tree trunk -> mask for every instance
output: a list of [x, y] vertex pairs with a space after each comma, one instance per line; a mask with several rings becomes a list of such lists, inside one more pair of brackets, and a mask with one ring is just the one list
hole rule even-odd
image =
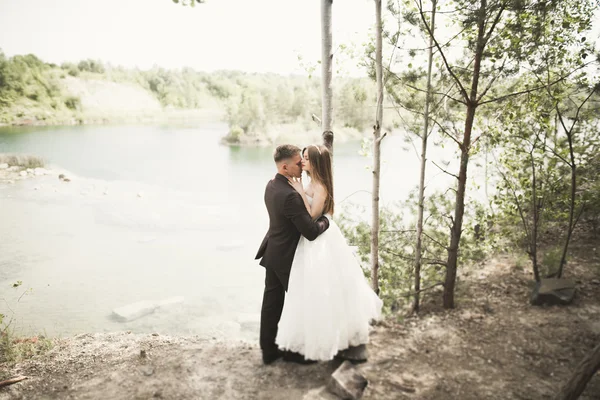
[[379, 221], [379, 198], [380, 176], [380, 146], [381, 140], [385, 135], [381, 136], [381, 129], [383, 114], [383, 78], [382, 55], [382, 22], [381, 17], [382, 9], [381, 0], [375, 0], [376, 12], [376, 57], [375, 61], [377, 90], [377, 99], [376, 122], [374, 128], [373, 153], [373, 179], [372, 202], [371, 250], [372, 286], [374, 291], [379, 295]]
[[562, 277], [563, 270], [566, 263], [566, 259], [568, 248], [574, 227], [575, 202], [576, 190], [576, 162], [574, 157], [573, 142], [573, 133], [574, 124], [570, 131], [565, 132], [567, 135], [569, 147], [571, 175], [571, 184], [569, 214], [569, 222], [566, 239], [561, 258], [557, 276], [558, 278]]
[[332, 41], [332, 4], [333, 0], [321, 0], [321, 23], [322, 45], [321, 65], [322, 67], [322, 116], [321, 120], [323, 135], [323, 141], [325, 146], [333, 151], [332, 113], [333, 115], [332, 88], [332, 66], [333, 62]]
[[464, 212], [464, 206], [467, 178], [467, 171], [472, 132], [476, 109], [478, 105], [477, 98], [479, 80], [480, 76], [481, 64], [485, 47], [485, 28], [487, 0], [481, 0], [478, 19], [478, 33], [476, 50], [474, 59], [473, 74], [470, 94], [467, 103], [467, 111], [465, 123], [464, 137], [461, 146], [461, 155], [456, 196], [454, 219], [451, 229], [451, 239], [449, 248], [443, 297], [444, 309], [454, 308], [454, 294], [458, 262], [458, 255], [460, 240], [462, 233], [462, 227]]
[[534, 148], [531, 149], [530, 155], [532, 171], [532, 199], [533, 219], [533, 223], [531, 236], [530, 241], [530, 254], [533, 266], [534, 275], [536, 282], [540, 282], [540, 277], [539, 270], [537, 262], [537, 239], [538, 233], [539, 215], [537, 193], [536, 168], [533, 155]]
[[421, 265], [422, 251], [422, 236], [423, 226], [424, 204], [425, 177], [426, 165], [426, 156], [429, 127], [429, 111], [432, 98], [431, 91], [431, 82], [433, 55], [433, 50], [434, 44], [433, 37], [435, 30], [435, 20], [437, 0], [432, 0], [431, 33], [429, 44], [427, 84], [427, 90], [424, 115], [424, 126], [422, 138], [420, 174], [418, 205], [418, 211], [415, 266], [414, 279], [415, 294], [413, 301], [413, 312], [418, 312], [420, 304]]
[[451, 236], [450, 245], [448, 249], [448, 255], [445, 282], [444, 285], [443, 299], [444, 309], [454, 308], [454, 294], [457, 271], [459, 245], [462, 232], [462, 225], [464, 213], [464, 205], [466, 189], [467, 173], [470, 140], [475, 113], [475, 107], [469, 106], [467, 110], [467, 117], [465, 125], [465, 132], [461, 152], [461, 157], [458, 184], [456, 194], [454, 220], [451, 230]]
[[598, 345], [582, 360], [576, 368], [571, 377], [559, 393], [555, 400], [577, 400], [584, 390], [587, 384], [598, 370], [600, 370], [600, 345]]

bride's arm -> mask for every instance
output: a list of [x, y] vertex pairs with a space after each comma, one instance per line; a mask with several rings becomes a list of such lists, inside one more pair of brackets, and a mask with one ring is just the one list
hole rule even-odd
[[[311, 207], [304, 189], [301, 178], [297, 179], [293, 178], [294, 179], [288, 179], [289, 182], [292, 187], [299, 193], [302, 198], [304, 205], [311, 216], [312, 217], [311, 211]], [[313, 219], [315, 219], [314, 216]]]
[[[313, 200], [312, 205], [309, 210], [310, 215], [314, 219], [316, 219], [322, 215], [323, 215], [326, 197], [326, 190], [322, 185], [318, 184], [313, 184], [314, 190]], [[303, 196], [306, 197], [306, 195]]]
[[322, 185], [318, 184], [313, 184], [314, 191], [313, 198], [312, 207], [308, 201], [308, 199], [303, 187], [301, 179], [299, 180], [295, 180], [291, 179], [293, 180], [289, 180], [290, 183], [302, 197], [305, 206], [307, 210], [311, 216], [313, 220], [315, 220], [320, 217], [323, 213], [326, 195], [326, 190]]

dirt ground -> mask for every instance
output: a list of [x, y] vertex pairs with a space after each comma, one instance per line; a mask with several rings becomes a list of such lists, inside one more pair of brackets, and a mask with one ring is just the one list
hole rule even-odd
[[[552, 399], [581, 358], [600, 341], [600, 243], [579, 247], [574, 242], [572, 259], [566, 269], [566, 277], [576, 280], [578, 289], [574, 304], [567, 307], [532, 307], [528, 302], [531, 272], [515, 266], [510, 256], [500, 256], [462, 273], [457, 294], [457, 309], [446, 312], [430, 299], [440, 300], [441, 296], [428, 295], [419, 317], [392, 317], [375, 327], [371, 337], [369, 362], [358, 366], [370, 381], [363, 398], [376, 400], [399, 399], [461, 400], [500, 399]], [[59, 340], [49, 352], [15, 366], [0, 366], [0, 376], [27, 375], [29, 379], [0, 390], [0, 400], [11, 399], [216, 399], [313, 400], [334, 398], [322, 389], [339, 361], [304, 366], [278, 361], [269, 366], [262, 366], [259, 347], [255, 343], [208, 341], [192, 337], [174, 337], [124, 334], [86, 334]], [[595, 374], [580, 400], [600, 399], [600, 374]]]

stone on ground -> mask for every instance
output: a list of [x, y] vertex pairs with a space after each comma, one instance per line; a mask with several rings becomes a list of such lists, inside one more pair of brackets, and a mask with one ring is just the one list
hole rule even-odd
[[532, 305], [568, 305], [573, 301], [575, 293], [575, 285], [573, 281], [561, 278], [546, 278], [536, 283], [536, 284], [533, 290], [530, 301]]
[[327, 386], [328, 390], [332, 393], [343, 399], [356, 400], [361, 398], [368, 383], [368, 381], [352, 363], [348, 361], [344, 361], [337, 370], [333, 373]]

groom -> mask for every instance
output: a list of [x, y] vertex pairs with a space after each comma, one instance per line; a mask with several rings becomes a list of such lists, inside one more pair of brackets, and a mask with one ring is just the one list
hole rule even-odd
[[288, 179], [301, 177], [302, 165], [301, 150], [297, 146], [289, 145], [282, 145], [277, 147], [274, 153], [274, 159], [278, 172], [274, 178], [267, 183], [264, 197], [269, 216], [269, 229], [261, 245], [255, 258], [262, 258], [260, 263], [266, 270], [265, 284], [261, 314], [260, 337], [260, 343], [264, 364], [270, 364], [282, 356], [288, 361], [305, 362], [304, 358], [300, 354], [289, 352], [282, 353], [278, 348], [275, 342], [280, 318], [282, 313], [292, 263], [297, 245], [301, 235], [311, 241], [315, 239], [329, 227], [329, 220], [323, 216], [313, 221], [304, 204], [302, 197], [289, 183]]

